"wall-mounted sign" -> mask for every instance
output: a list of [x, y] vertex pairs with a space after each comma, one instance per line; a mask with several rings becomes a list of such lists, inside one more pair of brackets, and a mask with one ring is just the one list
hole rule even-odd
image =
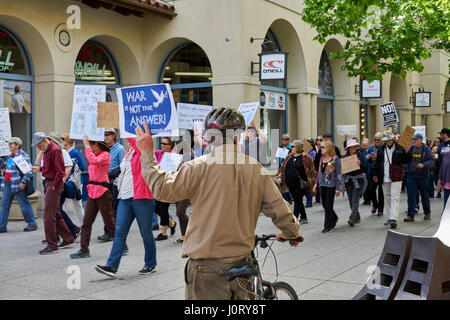
[[369, 83], [367, 80], [361, 80], [360, 90], [361, 96], [361, 98], [381, 98], [382, 94], [382, 90], [381, 81], [377, 80], [375, 80]]
[[269, 80], [285, 80], [287, 75], [287, 52], [280, 52], [271, 52], [263, 53], [259, 54], [260, 58], [260, 81]]
[[431, 92], [415, 92], [415, 107], [431, 107]]
[[446, 103], [446, 112], [449, 113], [450, 113], [450, 100], [447, 100]]
[[285, 110], [286, 104], [286, 94], [284, 93], [276, 92], [272, 91], [262, 90], [260, 93], [260, 105], [262, 109], [270, 109], [281, 110]]
[[77, 81], [82, 81], [102, 83], [110, 83], [112, 84], [117, 82], [114, 65], [112, 60], [106, 50], [95, 42], [89, 41], [83, 45], [78, 54], [74, 67], [74, 74]]
[[395, 102], [390, 102], [388, 103], [382, 104], [381, 103], [380, 108], [384, 123], [384, 128], [387, 128], [393, 125], [396, 125], [399, 120], [394, 103]]
[[0, 27], [0, 73], [28, 74], [28, 70], [22, 48], [12, 35], [6, 30], [5, 30]]

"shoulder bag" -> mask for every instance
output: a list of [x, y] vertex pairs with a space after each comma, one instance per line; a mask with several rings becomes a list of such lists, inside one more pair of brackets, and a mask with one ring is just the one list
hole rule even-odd
[[404, 170], [405, 172], [403, 165], [399, 164], [391, 164], [388, 157], [387, 150], [385, 150], [386, 155], [388, 163], [389, 163], [389, 171], [390, 179], [394, 182], [398, 182], [403, 180], [404, 176]]

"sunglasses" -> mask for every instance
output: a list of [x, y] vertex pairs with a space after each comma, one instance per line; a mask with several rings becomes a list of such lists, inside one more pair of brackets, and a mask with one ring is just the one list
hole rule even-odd
[[112, 133], [105, 133], [104, 136], [108, 136], [112, 135]]
[[317, 139], [317, 141], [322, 141], [322, 139]]
[[381, 142], [381, 139], [375, 139], [374, 142]]
[[161, 145], [166, 145], [166, 146], [171, 144], [161, 142]]
[[322, 149], [325, 149], [325, 147], [323, 146], [319, 147]]
[[289, 141], [289, 139], [284, 139], [283, 137], [282, 141]]

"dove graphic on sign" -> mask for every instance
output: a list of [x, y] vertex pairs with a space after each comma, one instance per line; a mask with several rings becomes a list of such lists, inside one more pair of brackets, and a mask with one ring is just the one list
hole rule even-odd
[[166, 97], [167, 95], [168, 97], [168, 92], [167, 92], [164, 94], [162, 90], [160, 94], [158, 94], [155, 90], [151, 89], [151, 91], [153, 95], [156, 99], [156, 102], [153, 102], [153, 104], [154, 108], [158, 108], [163, 102]]

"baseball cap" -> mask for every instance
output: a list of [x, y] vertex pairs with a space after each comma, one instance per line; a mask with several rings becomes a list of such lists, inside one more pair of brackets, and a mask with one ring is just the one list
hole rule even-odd
[[415, 133], [412, 139], [415, 140], [420, 140], [418, 139], [423, 140], [423, 136], [419, 133]]
[[42, 132], [37, 132], [33, 135], [32, 140], [32, 147], [36, 147], [36, 145], [40, 143], [40, 142], [46, 138], [46, 134]]
[[62, 147], [62, 139], [61, 135], [57, 132], [55, 131], [51, 131], [47, 136], [47, 138], [51, 139], [53, 141], [61, 147]]
[[19, 145], [22, 145], [22, 140], [19, 138], [17, 137], [13, 137], [9, 139], [8, 142], [9, 143], [15, 143]]

